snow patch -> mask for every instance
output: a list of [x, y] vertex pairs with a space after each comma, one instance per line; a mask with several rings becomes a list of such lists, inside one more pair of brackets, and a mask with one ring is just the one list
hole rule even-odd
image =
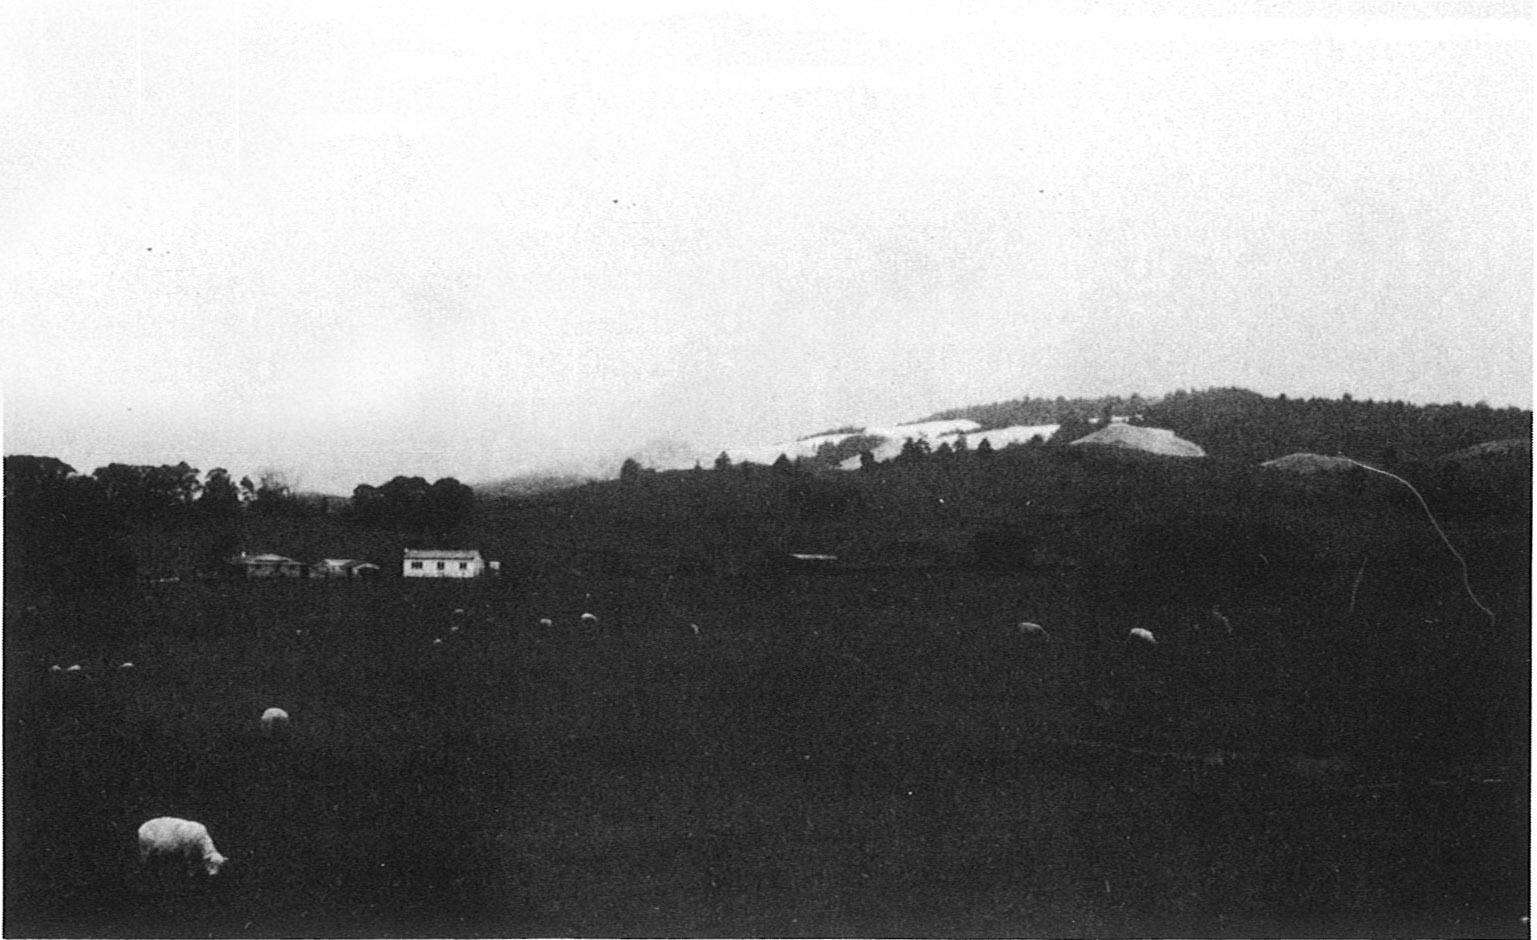
[[1206, 453], [1199, 445], [1178, 437], [1172, 430], [1113, 423], [1078, 440], [1070, 442], [1070, 446], [1087, 445], [1109, 446], [1179, 457], [1205, 457]]

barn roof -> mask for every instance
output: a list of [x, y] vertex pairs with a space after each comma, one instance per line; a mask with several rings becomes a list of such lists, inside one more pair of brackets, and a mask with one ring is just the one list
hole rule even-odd
[[230, 559], [233, 564], [300, 564], [294, 559], [275, 554], [266, 553], [253, 555], [240, 555]]
[[438, 559], [461, 560], [479, 560], [481, 556], [478, 550], [440, 549], [404, 549], [404, 555], [405, 559]]

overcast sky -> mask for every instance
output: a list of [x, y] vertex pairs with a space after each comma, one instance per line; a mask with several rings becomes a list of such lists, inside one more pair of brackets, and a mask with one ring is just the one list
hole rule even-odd
[[791, 438], [837, 425], [911, 421], [940, 409], [1031, 395], [1156, 394], [1233, 384], [1263, 392], [1532, 406], [1532, 17], [1529, 3], [1124, 3], [821, 3], [65, 2], [21, 0], [0, 9], [0, 304], [4, 304], [4, 451], [58, 456], [84, 473], [112, 461], [285, 470], [300, 486], [341, 493], [403, 473], [475, 482], [676, 440], [713, 448]]

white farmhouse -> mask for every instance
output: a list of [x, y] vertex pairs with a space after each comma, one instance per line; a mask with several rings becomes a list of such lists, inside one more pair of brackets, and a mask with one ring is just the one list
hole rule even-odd
[[481, 576], [488, 566], [478, 550], [404, 549], [403, 576], [410, 578], [473, 578]]

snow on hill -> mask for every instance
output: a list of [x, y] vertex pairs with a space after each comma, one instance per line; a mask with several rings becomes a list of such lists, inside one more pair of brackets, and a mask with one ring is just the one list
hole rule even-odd
[[767, 465], [775, 462], [782, 453], [791, 460], [803, 457], [812, 457], [824, 443], [837, 443], [850, 437], [852, 433], [820, 435], [805, 439], [731, 449], [725, 451], [735, 463], [748, 462]]
[[[862, 433], [867, 436], [882, 438], [882, 442], [871, 450], [877, 462], [884, 462], [897, 456], [908, 439], [926, 439], [932, 447], [937, 447], [944, 435], [951, 435], [953, 440], [961, 433], [969, 434], [981, 426], [977, 422], [965, 419], [955, 419], [880, 427], [868, 427]], [[861, 460], [857, 456], [845, 460], [840, 465], [840, 469], [858, 469]]]
[[994, 450], [1012, 445], [1028, 443], [1032, 438], [1039, 437], [1044, 441], [1049, 441], [1059, 428], [1060, 424], [1047, 424], [1043, 425], [1019, 425], [966, 434], [968, 446], [973, 449], [985, 439]]
[[[968, 448], [974, 449], [986, 440], [994, 450], [1013, 445], [1024, 444], [1037, 437], [1045, 441], [1050, 439], [1061, 426], [1056, 424], [1012, 426], [998, 429], [978, 430], [979, 426], [973, 421], [957, 420], [867, 429], [866, 434], [883, 436], [884, 442], [872, 450], [874, 458], [881, 463], [899, 455], [907, 439], [923, 437], [933, 448], [948, 442], [953, 447], [964, 435]], [[861, 462], [856, 456], [841, 463], [839, 469], [857, 469]]]
[[1530, 459], [1533, 451], [1533, 442], [1528, 438], [1512, 438], [1481, 443], [1438, 458], [1438, 462], [1460, 462], [1517, 458]]
[[974, 432], [982, 426], [978, 423], [967, 418], [901, 424], [888, 427], [871, 427], [865, 429], [864, 434], [897, 439], [899, 442], [908, 438], [934, 440], [944, 435]]
[[[961, 433], [973, 433], [980, 426], [973, 420], [955, 419], [886, 426], [870, 426], [857, 431], [822, 434], [802, 439], [726, 447], [724, 451], [734, 464], [749, 463], [771, 466], [782, 454], [792, 460], [814, 456], [821, 446], [828, 443], [836, 444], [856, 435], [881, 438], [884, 442], [876, 448], [876, 460], [887, 460], [899, 453], [904, 442], [910, 438], [923, 438], [936, 447], [945, 436], [952, 440]], [[656, 460], [657, 455], [636, 456], [645, 467], [660, 470], [692, 468], [696, 463], [709, 468], [720, 452], [706, 454], [690, 451], [686, 455], [680, 451]], [[852, 465], [858, 467], [857, 457]]]
[[1069, 446], [1090, 445], [1108, 446], [1179, 457], [1206, 457], [1205, 452], [1199, 445], [1179, 437], [1171, 430], [1139, 426], [1122, 423], [1112, 423], [1086, 436], [1072, 442]]
[[1324, 455], [1314, 453], [1300, 452], [1263, 462], [1261, 467], [1306, 475], [1322, 473], [1346, 472], [1356, 467], [1355, 462], [1344, 457]]
[[[964, 435], [970, 448], [974, 448], [986, 439], [994, 449], [1025, 443], [1036, 437], [1048, 441], [1060, 426], [1055, 424], [1014, 426], [998, 429], [981, 430], [978, 422], [968, 419], [950, 419], [905, 424], [870, 426], [857, 430], [823, 434], [801, 439], [723, 447], [721, 451], [706, 452], [683, 446], [664, 448], [650, 447], [633, 455], [644, 467], [661, 471], [693, 468], [696, 464], [709, 469], [722, 451], [736, 464], [749, 463], [771, 466], [782, 454], [791, 460], [813, 457], [824, 444], [837, 444], [855, 436], [877, 438], [880, 442], [871, 449], [875, 459], [884, 462], [897, 456], [908, 439], [923, 439], [935, 448], [944, 443], [955, 444]], [[856, 456], [841, 463], [840, 469], [857, 469], [860, 462]]]

